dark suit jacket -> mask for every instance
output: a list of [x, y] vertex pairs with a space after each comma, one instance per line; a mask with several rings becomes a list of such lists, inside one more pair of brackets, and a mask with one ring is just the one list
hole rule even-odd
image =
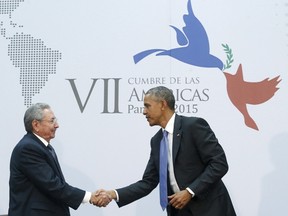
[[[232, 216], [236, 215], [233, 206], [226, 188], [221, 179], [225, 175], [228, 170], [228, 166], [225, 154], [216, 137], [208, 124], [204, 119], [193, 117], [187, 117], [176, 115], [175, 119], [173, 137], [173, 158], [175, 178], [181, 191], [188, 187], [196, 194], [185, 208], [179, 211], [171, 207], [167, 208], [168, 215], [187, 216]], [[162, 128], [151, 138], [151, 148], [150, 157], [142, 179], [135, 183], [123, 188], [117, 189], [119, 196], [118, 206], [121, 207], [147, 195], [159, 184], [159, 156], [160, 142], [162, 138]], [[170, 195], [172, 193], [170, 188]]]
[[10, 190], [9, 210], [8, 215], [11, 216], [66, 216], [70, 215], [69, 210], [69, 206], [76, 210], [81, 203], [85, 195], [85, 191], [73, 187], [66, 183], [63, 176], [59, 165], [54, 159], [52, 155], [44, 144], [32, 133], [27, 133], [19, 142], [14, 149], [11, 156], [10, 167], [10, 178], [9, 182]]

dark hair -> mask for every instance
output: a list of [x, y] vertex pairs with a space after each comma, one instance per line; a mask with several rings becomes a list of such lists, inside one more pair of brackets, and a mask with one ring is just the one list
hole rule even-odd
[[152, 88], [148, 90], [145, 94], [145, 95], [149, 95], [147, 94], [154, 96], [158, 101], [163, 100], [165, 100], [166, 101], [169, 108], [174, 111], [175, 109], [175, 98], [173, 94], [172, 90], [171, 90], [166, 87], [162, 86], [158, 86], [153, 88]]
[[32, 132], [32, 128], [33, 130], [32, 124], [33, 120], [42, 120], [43, 118], [43, 110], [48, 109], [50, 109], [50, 106], [48, 104], [42, 103], [36, 103], [28, 108], [25, 113], [24, 118], [24, 122], [25, 130], [28, 132]]

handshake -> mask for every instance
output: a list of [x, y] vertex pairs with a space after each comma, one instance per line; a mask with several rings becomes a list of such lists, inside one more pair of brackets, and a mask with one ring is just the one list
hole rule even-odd
[[92, 194], [90, 200], [89, 199], [90, 204], [92, 204], [99, 207], [106, 207], [112, 200], [112, 199], [116, 200], [117, 198], [116, 194], [114, 190], [107, 191], [103, 189], [101, 189], [94, 192]]

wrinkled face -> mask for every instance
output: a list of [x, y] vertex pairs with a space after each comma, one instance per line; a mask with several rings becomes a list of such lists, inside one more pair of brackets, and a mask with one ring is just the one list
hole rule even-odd
[[53, 137], [54, 139], [56, 130], [59, 126], [56, 118], [54, 114], [51, 109], [45, 109], [43, 113], [43, 119], [41, 120], [34, 120], [32, 124], [33, 124], [33, 128], [35, 133], [46, 140], [48, 143]]
[[148, 121], [150, 126], [158, 125], [160, 126], [161, 121], [163, 117], [163, 111], [164, 107], [163, 105], [163, 101], [159, 101], [153, 96], [149, 95], [145, 95], [144, 100], [144, 109], [143, 113], [146, 117], [147, 121]]

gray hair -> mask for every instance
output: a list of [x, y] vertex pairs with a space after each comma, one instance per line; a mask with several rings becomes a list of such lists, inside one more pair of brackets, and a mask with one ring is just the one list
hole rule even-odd
[[24, 122], [25, 130], [28, 132], [32, 132], [33, 126], [32, 128], [32, 124], [33, 120], [42, 120], [43, 118], [43, 111], [46, 109], [50, 109], [50, 106], [48, 104], [44, 103], [36, 103], [28, 108], [25, 113], [24, 118]]
[[145, 94], [145, 95], [149, 95], [156, 97], [157, 101], [164, 100], [166, 101], [169, 108], [174, 111], [175, 109], [175, 98], [173, 94], [172, 90], [171, 90], [166, 87], [162, 86], [158, 86], [153, 88], [152, 88], [148, 90]]

